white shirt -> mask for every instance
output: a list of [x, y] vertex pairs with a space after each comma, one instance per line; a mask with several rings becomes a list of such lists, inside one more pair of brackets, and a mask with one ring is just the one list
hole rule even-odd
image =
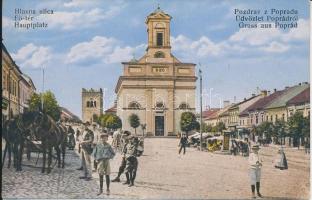
[[250, 153], [248, 161], [249, 161], [249, 165], [251, 169], [261, 168], [262, 166], [262, 160], [259, 156], [259, 154], [256, 154], [252, 152], [253, 153]]

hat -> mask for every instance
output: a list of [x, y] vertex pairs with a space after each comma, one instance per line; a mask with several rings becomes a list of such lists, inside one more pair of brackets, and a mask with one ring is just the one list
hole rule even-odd
[[260, 148], [258, 144], [256, 144], [252, 146], [252, 149], [257, 150], [261, 149]]
[[125, 131], [124, 130], [123, 135], [129, 136], [131, 133], [129, 131]]

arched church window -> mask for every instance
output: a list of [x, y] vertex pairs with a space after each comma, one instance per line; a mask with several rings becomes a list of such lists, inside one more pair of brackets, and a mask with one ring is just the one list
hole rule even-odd
[[162, 102], [157, 102], [156, 105], [156, 109], [164, 109], [165, 107], [164, 103]]
[[165, 54], [163, 52], [159, 51], [155, 53], [154, 56], [156, 58], [164, 58], [165, 56]]
[[186, 103], [182, 103], [179, 105], [179, 109], [186, 110], [184, 109], [189, 109], [189, 105]]
[[91, 102], [87, 101], [87, 107], [90, 107], [90, 103]]
[[141, 107], [139, 103], [135, 101], [134, 101], [130, 103], [128, 107], [130, 108], [128, 109], [140, 109]]
[[94, 107], [96, 107], [96, 101], [94, 101]]
[[90, 101], [90, 107], [93, 107], [93, 101]]
[[163, 46], [163, 33], [157, 33], [157, 46]]

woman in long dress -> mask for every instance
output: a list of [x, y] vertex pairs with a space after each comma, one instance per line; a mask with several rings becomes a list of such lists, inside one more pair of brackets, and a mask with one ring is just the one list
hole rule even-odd
[[282, 148], [278, 150], [278, 154], [275, 160], [275, 168], [277, 168], [281, 170], [288, 169], [288, 166], [286, 157], [284, 152]]
[[258, 152], [260, 148], [259, 149], [259, 145], [253, 145], [251, 149], [252, 149], [252, 151], [249, 156], [249, 167], [251, 186], [252, 194], [252, 198], [256, 198], [255, 193], [255, 187], [256, 185], [257, 194], [259, 197], [263, 197], [262, 196], [260, 193], [260, 182], [261, 174], [262, 160], [259, 155]]

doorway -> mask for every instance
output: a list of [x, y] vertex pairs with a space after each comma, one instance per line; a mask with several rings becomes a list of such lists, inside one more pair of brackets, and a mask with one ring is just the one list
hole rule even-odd
[[155, 136], [164, 136], [164, 116], [155, 116]]

